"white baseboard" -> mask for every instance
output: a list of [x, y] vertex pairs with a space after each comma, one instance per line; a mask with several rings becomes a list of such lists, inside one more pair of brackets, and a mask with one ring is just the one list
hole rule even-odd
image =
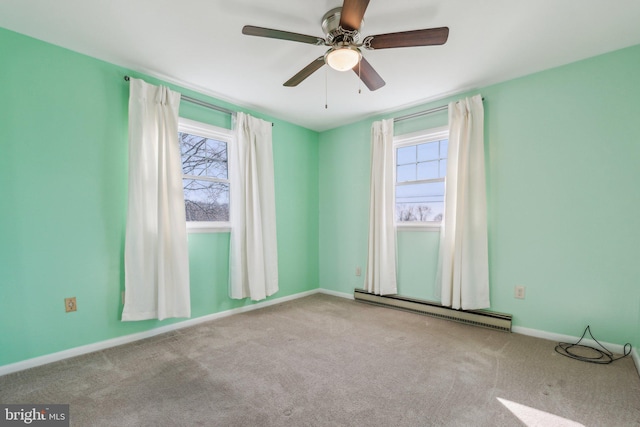
[[299, 293], [280, 298], [269, 300], [200, 317], [195, 318], [137, 333], [127, 335], [58, 352], [6, 365], [0, 366], [0, 376], [55, 362], [74, 357], [98, 351], [144, 339], [221, 318], [227, 317], [232, 315], [251, 311], [312, 295], [324, 291], [320, 289], [313, 290]]
[[636, 348], [633, 348], [631, 354], [632, 357], [634, 361], [637, 372], [638, 370], [638, 374], [640, 377], [640, 356]]
[[317, 290], [319, 291], [317, 292], [324, 294], [343, 298], [347, 299], [354, 300], [354, 296], [353, 293], [345, 293], [321, 288]]

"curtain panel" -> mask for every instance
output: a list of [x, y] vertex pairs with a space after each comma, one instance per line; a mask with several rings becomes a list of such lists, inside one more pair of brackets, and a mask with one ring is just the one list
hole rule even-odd
[[441, 230], [437, 282], [441, 287], [442, 305], [465, 310], [490, 308], [489, 289], [488, 250], [486, 203], [486, 192], [484, 146], [484, 112], [481, 95], [448, 104], [450, 129], [447, 168], [445, 183], [445, 201], [444, 220]]
[[370, 197], [368, 247], [368, 256], [364, 290], [368, 292], [381, 295], [397, 293], [397, 269], [395, 215], [394, 151], [393, 142], [393, 119], [389, 119], [372, 123], [371, 150]]
[[230, 214], [231, 230], [229, 263], [230, 261], [229, 293], [231, 298], [238, 299], [249, 298], [256, 301], [264, 299], [278, 291], [278, 264], [273, 155], [272, 150], [272, 127], [270, 123], [239, 112], [236, 117], [234, 142], [230, 146], [229, 174], [231, 183], [230, 192], [231, 207]]
[[132, 321], [148, 319], [162, 319], [174, 317], [190, 317], [189, 268], [180, 149], [178, 143], [178, 115], [180, 94], [165, 87], [150, 85], [141, 80], [130, 78], [129, 116], [129, 156], [128, 205], [125, 244], [125, 299], [122, 321]]

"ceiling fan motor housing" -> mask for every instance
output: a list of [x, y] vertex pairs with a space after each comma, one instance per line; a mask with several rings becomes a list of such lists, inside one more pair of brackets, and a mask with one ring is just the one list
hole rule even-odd
[[[351, 44], [358, 44], [360, 40], [360, 34], [359, 30], [355, 30], [351, 31], [344, 29], [340, 26], [340, 22], [342, 7], [339, 7], [332, 9], [325, 14], [322, 19], [321, 24], [322, 29], [326, 37], [327, 44], [331, 45], [338, 44], [348, 45]], [[361, 29], [364, 23], [363, 19], [360, 27]]]

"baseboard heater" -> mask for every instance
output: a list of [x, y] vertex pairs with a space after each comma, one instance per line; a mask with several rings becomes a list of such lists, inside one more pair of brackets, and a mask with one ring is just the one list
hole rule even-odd
[[360, 289], [354, 289], [354, 300], [369, 303], [381, 306], [399, 309], [441, 318], [472, 325], [503, 331], [507, 332], [511, 331], [512, 315], [482, 310], [465, 311], [452, 309], [433, 302], [409, 298], [396, 295], [376, 295]]

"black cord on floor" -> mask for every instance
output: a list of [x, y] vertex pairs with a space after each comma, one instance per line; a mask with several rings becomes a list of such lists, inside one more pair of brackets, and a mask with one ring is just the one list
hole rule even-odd
[[[555, 347], [555, 351], [565, 356], [581, 361], [599, 364], [609, 364], [615, 361], [628, 356], [631, 352], [632, 347], [630, 343], [626, 343], [623, 348], [624, 354], [616, 358], [615, 359], [614, 354], [607, 349], [594, 338], [590, 330], [590, 326], [587, 326], [582, 336], [578, 342], [574, 344], [566, 343], [560, 343]], [[600, 349], [580, 344], [588, 331], [592, 341], [594, 341], [603, 349]], [[576, 354], [573, 350], [577, 348], [584, 348], [595, 351], [596, 355], [592, 357]]]

